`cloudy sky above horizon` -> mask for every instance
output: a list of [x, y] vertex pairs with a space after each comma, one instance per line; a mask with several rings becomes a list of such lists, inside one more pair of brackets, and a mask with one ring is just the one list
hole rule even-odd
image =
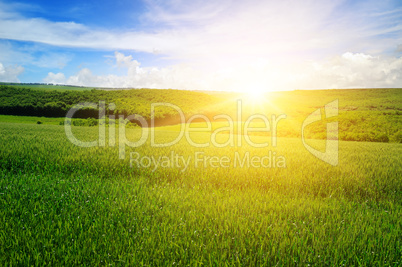
[[256, 91], [332, 88], [361, 88], [402, 87], [402, 3], [398, 1], [357, 1], [335, 0], [331, 1], [295, 0], [272, 1], [252, 0], [241, 1], [231, 0], [194, 0], [190, 1], [176, 0], [118, 0], [114, 1], [98, 0], [79, 0], [59, 1], [37, 0], [6, 1], [0, 0], [0, 81], [11, 82], [38, 82], [103, 87], [167, 88], [201, 90]]

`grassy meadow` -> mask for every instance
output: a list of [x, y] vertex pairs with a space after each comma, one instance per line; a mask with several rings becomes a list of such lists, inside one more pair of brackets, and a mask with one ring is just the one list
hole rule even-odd
[[[119, 159], [119, 141], [114, 147], [107, 141], [105, 147], [80, 148], [68, 141], [63, 126], [50, 123], [17, 123], [17, 119], [0, 117], [0, 261], [0, 265], [76, 265], [97, 266], [101, 265], [132, 266], [222, 266], [227, 265], [256, 266], [293, 265], [340, 266], [401, 266], [402, 250], [402, 189], [401, 164], [402, 144], [390, 143], [339, 141], [339, 165], [334, 167], [314, 157], [303, 147], [300, 138], [278, 138], [277, 147], [256, 148], [248, 145], [242, 136], [242, 146], [194, 148], [184, 139], [171, 147], [151, 147], [150, 140], [140, 147], [125, 147], [126, 159]], [[176, 126], [159, 127], [155, 132], [156, 142], [167, 142], [175, 139], [178, 134]], [[98, 140], [98, 127], [73, 127], [73, 133], [80, 140]], [[157, 168], [146, 160], [137, 165], [132, 155], [147, 159], [169, 156], [168, 165]], [[271, 166], [243, 161], [247, 155], [270, 158]], [[140, 140], [142, 128], [126, 128], [126, 137], [132, 141]], [[202, 143], [211, 141], [211, 133], [190, 133], [192, 140]], [[229, 162], [220, 167], [210, 159], [215, 156], [229, 158]], [[191, 160], [186, 168], [176, 162], [175, 155]], [[325, 140], [308, 140], [313, 147], [325, 147]], [[221, 134], [215, 137], [219, 143], [224, 143], [230, 135]], [[266, 142], [268, 136], [252, 136], [256, 143]], [[278, 159], [285, 159], [285, 165], [279, 163]]]
[[0, 85], [3, 85], [8, 86], [14, 88], [25, 88], [34, 90], [47, 91], [55, 90], [60, 91], [82, 91], [91, 90], [94, 88], [92, 87], [75, 86], [63, 85], [50, 84], [34, 83], [12, 83], [0, 82]]
[[[222, 92], [196, 92], [173, 90], [93, 90], [89, 88], [64, 88], [2, 84], [0, 92], [0, 266], [30, 265], [137, 266], [225, 266], [229, 265], [248, 266], [400, 266], [402, 261], [402, 170], [401, 157], [402, 151], [402, 89], [330, 90], [274, 92], [255, 98], [242, 94]], [[326, 148], [326, 124], [337, 120], [339, 128], [339, 164], [332, 166], [315, 157], [302, 145], [301, 132], [303, 121], [309, 114], [335, 99], [339, 101], [339, 115], [333, 118], [322, 118], [304, 129], [307, 144], [323, 153]], [[106, 126], [97, 116], [99, 110], [85, 110], [70, 122], [72, 133], [78, 140], [87, 142], [99, 140], [99, 129], [105, 129], [105, 143], [92, 147], [80, 147], [71, 143], [66, 135], [64, 114], [75, 104], [86, 101], [93, 102], [106, 101]], [[195, 114], [203, 114], [212, 121], [210, 129], [202, 118], [186, 124], [178, 124], [178, 114], [165, 106], [150, 114], [150, 104], [166, 101], [181, 108], [187, 121]], [[133, 121], [120, 129], [121, 123], [107, 116], [138, 114], [149, 122], [151, 118], [157, 119], [159, 128], [141, 128]], [[248, 122], [249, 127], [261, 129], [245, 133], [246, 119], [252, 114], [264, 114], [271, 122], [269, 131], [262, 131], [266, 123], [257, 119]], [[151, 143], [151, 130], [157, 144], [172, 142], [180, 136], [182, 127], [187, 130], [179, 142], [167, 147], [157, 147]], [[276, 145], [273, 138], [272, 114], [287, 116], [278, 123]], [[234, 120], [232, 130], [226, 120], [215, 120], [214, 116], [224, 113]], [[130, 142], [139, 142], [146, 133], [148, 138], [139, 147], [129, 146]], [[259, 148], [249, 142], [269, 145]], [[124, 128], [126, 139], [119, 139]], [[113, 102], [117, 109], [108, 109]], [[237, 116], [240, 102], [241, 116]]]
[[[402, 113], [402, 89], [367, 89], [333, 90], [299, 90], [284, 92], [270, 92], [255, 98], [248, 95], [230, 92], [198, 92], [194, 91], [145, 89], [119, 90], [55, 90], [24, 88], [0, 84], [0, 114], [12, 116], [33, 116], [51, 118], [63, 118], [71, 107], [81, 102], [91, 102], [97, 104], [101, 101], [105, 102], [105, 114], [115, 116], [136, 114], [143, 117], [149, 124], [152, 117], [158, 126], [174, 125], [180, 123], [180, 118], [178, 112], [170, 107], [160, 106], [151, 111], [151, 103], [167, 103], [172, 104], [180, 108], [187, 120], [196, 114], [203, 114], [216, 123], [214, 116], [221, 114], [227, 114], [234, 120], [245, 122], [250, 115], [257, 114], [263, 114], [269, 118], [273, 114], [280, 115], [285, 113], [286, 119], [282, 120], [277, 130], [278, 136], [300, 138], [302, 123], [309, 114], [328, 103], [337, 99], [339, 103], [339, 117], [320, 120], [312, 124], [305, 129], [305, 134], [308, 138], [317, 139], [326, 139], [326, 123], [337, 120], [339, 124], [339, 139], [347, 141], [357, 141], [402, 143], [402, 121], [400, 117]], [[75, 116], [80, 118], [98, 118], [100, 107], [96, 109], [82, 109]], [[240, 104], [242, 112], [242, 118], [237, 118], [237, 112]], [[109, 104], [114, 104], [114, 109], [109, 108]], [[89, 125], [94, 123], [82, 123]]]

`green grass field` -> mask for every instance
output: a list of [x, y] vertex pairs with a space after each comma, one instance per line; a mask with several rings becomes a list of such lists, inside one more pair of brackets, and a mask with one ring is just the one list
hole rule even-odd
[[[402, 143], [352, 142], [340, 141], [339, 146], [339, 164], [336, 168], [317, 159], [304, 148], [299, 138], [279, 138], [277, 147], [254, 148], [243, 142], [241, 146], [218, 148], [214, 147], [194, 148], [184, 139], [173, 147], [161, 148], [151, 147], [149, 142], [137, 148], [126, 147], [126, 159], [120, 161], [118, 146], [84, 148], [75, 146], [69, 142], [61, 125], [27, 123], [10, 123], [14, 119], [1, 116], [0, 121], [0, 265], [73, 265], [192, 266], [207, 265], [219, 266], [232, 265], [253, 266], [296, 265], [335, 266], [400, 266], [402, 256], [402, 168], [401, 163]], [[236, 155], [266, 157], [270, 152], [285, 159], [286, 166], [256, 167], [238, 164]], [[174, 157], [169, 159], [170, 165], [157, 168], [145, 161], [138, 167], [130, 154], [145, 158], [169, 156], [172, 152], [190, 160], [187, 168], [174, 166]], [[81, 140], [97, 140], [98, 127], [73, 127], [73, 133]], [[157, 142], [173, 140], [177, 135], [176, 129], [160, 127], [155, 132]], [[228, 167], [216, 168], [208, 156], [229, 157]], [[211, 133], [191, 133], [191, 137], [201, 143], [210, 141]], [[133, 141], [139, 140], [142, 129], [126, 129], [127, 137]], [[323, 146], [324, 140], [309, 140], [310, 144], [317, 147]], [[229, 135], [221, 135], [216, 138], [223, 143]], [[253, 140], [263, 142], [265, 137], [255, 136]], [[201, 153], [200, 160], [196, 165], [196, 153]]]
[[42, 84], [38, 84], [20, 83], [10, 83], [0, 82], [0, 85], [6, 85], [15, 88], [24, 88], [36, 90], [47, 91], [51, 90], [64, 91], [85, 91], [94, 89], [94, 87], [73, 86], [65, 85]]
[[37, 124], [39, 120], [40, 124], [42, 124], [59, 125], [61, 121], [62, 123], [64, 120], [64, 118], [54, 118], [42, 117], [22, 116], [4, 115], [0, 115], [0, 122], [5, 123], [3, 122], [12, 123], [18, 123]]
[[[359, 89], [337, 90], [300, 90], [284, 92], [269, 92], [257, 98], [246, 94], [228, 93], [211, 93], [177, 90], [140, 89], [136, 90], [90, 90], [82, 91], [42, 90], [20, 89], [0, 84], [0, 114], [8, 115], [50, 117], [64, 117], [71, 107], [81, 102], [91, 102], [97, 105], [102, 100], [105, 104], [107, 114], [124, 115], [136, 114], [141, 116], [150, 123], [151, 117], [155, 118], [157, 125], [161, 126], [180, 123], [180, 119], [177, 110], [166, 106], [156, 107], [151, 116], [151, 103], [168, 103], [178, 106], [188, 120], [193, 114], [205, 114], [212, 122], [215, 115], [223, 114], [230, 115], [235, 121], [240, 102], [243, 117], [237, 120], [245, 122], [250, 115], [263, 114], [269, 118], [273, 114], [280, 115], [285, 113], [286, 119], [281, 121], [281, 126], [278, 130], [278, 135], [284, 137], [300, 137], [302, 124], [306, 117], [314, 111], [328, 103], [337, 99], [339, 103], [339, 116], [331, 119], [338, 121], [340, 130], [339, 139], [346, 141], [362, 141], [402, 143], [402, 89]], [[324, 119], [311, 125], [306, 129], [305, 133], [309, 138], [320, 139], [326, 139], [326, 124], [328, 120]], [[85, 118], [98, 116], [98, 109], [82, 110], [78, 117]], [[109, 104], [114, 104], [115, 109], [108, 110]]]

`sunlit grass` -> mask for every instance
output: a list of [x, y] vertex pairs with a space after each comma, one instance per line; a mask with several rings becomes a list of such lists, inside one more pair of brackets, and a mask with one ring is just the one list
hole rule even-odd
[[[333, 167], [317, 159], [306, 151], [298, 138], [279, 138], [277, 146], [261, 149], [250, 147], [243, 141], [242, 146], [216, 148], [212, 146], [198, 149], [191, 146], [184, 140], [170, 148], [152, 148], [149, 142], [138, 148], [127, 148], [127, 153], [136, 152], [143, 156], [165, 156], [173, 151], [180, 155], [193, 157], [199, 150], [210, 156], [233, 156], [235, 152], [264, 156], [270, 150], [286, 158], [286, 168], [261, 168], [233, 167], [227, 168], [197, 167], [192, 163], [184, 173], [181, 168], [130, 168], [130, 158], [118, 160], [118, 147], [79, 148], [68, 142], [62, 126], [46, 125], [0, 123], [0, 177], [0, 262], [4, 265], [130, 265], [260, 265], [387, 265], [400, 266], [402, 233], [400, 224], [402, 183], [400, 159], [402, 144], [340, 142], [340, 162], [338, 167]], [[76, 137], [96, 141], [98, 128], [94, 127], [74, 127]], [[176, 137], [177, 131], [159, 128], [156, 137], [158, 143]], [[192, 133], [190, 137], [199, 142], [208, 142], [211, 133]], [[127, 136], [133, 140], [140, 137], [140, 129], [127, 129]], [[319, 146], [323, 141], [316, 140], [310, 144]], [[218, 140], [223, 142], [227, 135], [220, 135]], [[255, 137], [257, 141], [263, 141], [265, 137]]]

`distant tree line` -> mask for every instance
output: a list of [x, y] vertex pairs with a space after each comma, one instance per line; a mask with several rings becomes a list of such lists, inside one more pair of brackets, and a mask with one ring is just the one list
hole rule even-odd
[[[152, 116], [155, 120], [157, 125], [168, 124], [178, 122], [179, 117], [177, 111], [171, 108], [163, 106], [157, 108], [152, 115], [150, 109], [151, 103], [164, 102], [170, 103], [179, 106], [182, 111], [187, 115], [195, 114], [209, 105], [218, 103], [220, 99], [213, 96], [198, 92], [189, 91], [169, 90], [141, 89], [105, 91], [107, 90], [69, 91], [45, 90], [36, 90], [25, 88], [19, 88], [6, 85], [0, 85], [0, 114], [8, 115], [31, 116], [58, 117], [64, 117], [69, 110], [76, 104], [84, 102], [91, 102], [97, 104], [101, 101], [106, 101], [105, 115], [124, 115], [125, 117], [132, 114], [137, 114], [142, 116], [149, 124]], [[78, 110], [74, 115], [75, 118], [98, 118], [99, 108], [84, 108]], [[115, 109], [109, 109], [109, 103], [115, 103]]]

